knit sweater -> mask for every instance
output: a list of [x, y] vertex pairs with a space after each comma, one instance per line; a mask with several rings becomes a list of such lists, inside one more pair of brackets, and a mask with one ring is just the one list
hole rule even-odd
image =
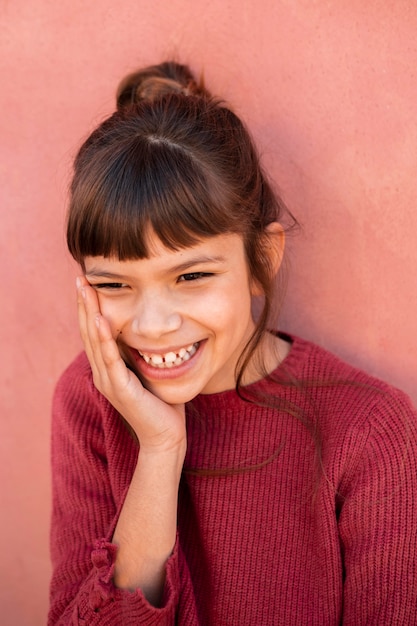
[[152, 626], [401, 626], [417, 625], [417, 414], [404, 394], [352, 367], [309, 342], [293, 337], [291, 352], [272, 376], [248, 386], [245, 390], [274, 398], [281, 408], [270, 408], [242, 400], [234, 390], [197, 397], [187, 408], [188, 449], [179, 490], [178, 534], [175, 548], [166, 565], [166, 579], [162, 605], [157, 609], [148, 603], [140, 590], [128, 591], [113, 586], [112, 573], [117, 547], [110, 542], [137, 460], [138, 446], [120, 416], [95, 388], [86, 356], [82, 353], [61, 377], [54, 396], [52, 457], [53, 473], [53, 512], [51, 538], [53, 569], [49, 625]]

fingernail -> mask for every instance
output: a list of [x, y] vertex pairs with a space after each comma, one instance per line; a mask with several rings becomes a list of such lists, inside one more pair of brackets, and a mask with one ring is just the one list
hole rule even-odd
[[81, 280], [80, 277], [76, 277], [76, 285], [77, 289], [80, 289], [82, 282], [81, 284]]
[[95, 323], [98, 329], [100, 326], [100, 316], [98, 313], [95, 317]]

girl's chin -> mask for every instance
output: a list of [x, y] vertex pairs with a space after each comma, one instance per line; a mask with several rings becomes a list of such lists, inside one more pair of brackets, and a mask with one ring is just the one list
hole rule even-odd
[[191, 401], [203, 391], [196, 380], [186, 383], [187, 382], [182, 383], [178, 381], [152, 381], [145, 379], [139, 374], [135, 372], [144, 387], [152, 394], [163, 402], [170, 405], [180, 405], [185, 404]]

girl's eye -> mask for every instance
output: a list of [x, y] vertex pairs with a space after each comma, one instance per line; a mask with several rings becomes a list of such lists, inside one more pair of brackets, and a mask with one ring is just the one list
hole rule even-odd
[[112, 290], [116, 290], [121, 289], [127, 287], [127, 284], [123, 283], [98, 283], [100, 284], [95, 284], [91, 286], [96, 289]]
[[188, 281], [194, 281], [211, 275], [210, 273], [202, 272], [191, 272], [193, 273], [188, 273], [181, 275], [178, 279], [179, 282]]

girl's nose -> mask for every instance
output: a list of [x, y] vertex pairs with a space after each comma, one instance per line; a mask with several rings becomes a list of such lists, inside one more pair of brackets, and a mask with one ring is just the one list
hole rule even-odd
[[182, 321], [181, 315], [168, 303], [159, 298], [154, 296], [147, 299], [145, 303], [143, 300], [133, 316], [132, 321], [132, 331], [136, 334], [150, 338], [156, 339], [168, 333], [176, 331], [180, 328]]

